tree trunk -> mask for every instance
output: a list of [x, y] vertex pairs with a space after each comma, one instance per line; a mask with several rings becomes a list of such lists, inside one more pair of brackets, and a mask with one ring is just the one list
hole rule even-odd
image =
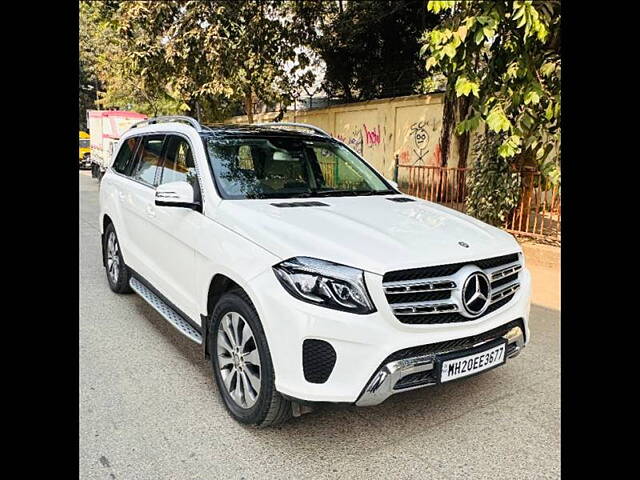
[[196, 113], [198, 122], [200, 123], [202, 122], [201, 117], [201, 110], [199, 101], [196, 101]]
[[[457, 147], [458, 159], [457, 165], [459, 169], [466, 168], [470, 144], [470, 132], [464, 132], [463, 134], [455, 135], [456, 147]], [[469, 112], [470, 102], [470, 97], [460, 97], [456, 99], [457, 106], [456, 123], [466, 119]], [[457, 181], [457, 185], [455, 189], [456, 195], [456, 202], [461, 203], [465, 201], [464, 195], [466, 190], [465, 186], [466, 182], [466, 170], [458, 170]]]
[[252, 94], [251, 90], [246, 94], [245, 95], [244, 104], [245, 112], [248, 118], [248, 123], [252, 124], [253, 122], [253, 101]]
[[533, 196], [534, 184], [535, 160], [532, 152], [524, 152], [518, 156], [514, 164], [516, 168], [520, 173], [521, 181], [521, 194], [519, 202], [509, 217], [513, 216], [515, 221], [514, 227], [517, 231], [526, 229], [527, 218], [530, 216], [529, 206], [531, 197]]
[[453, 128], [455, 124], [455, 113], [454, 109], [455, 99], [455, 91], [452, 89], [447, 89], [444, 98], [441, 133], [440, 138], [440, 167], [446, 167], [448, 163], [448, 159], [450, 150], [451, 138], [453, 132]]
[[[470, 135], [468, 131], [460, 135], [455, 134], [455, 126], [468, 116], [470, 105], [470, 98], [466, 97], [456, 97], [455, 90], [450, 87], [445, 94], [444, 98], [442, 128], [440, 138], [440, 167], [447, 167], [451, 150], [452, 137], [455, 137], [456, 152], [458, 156], [457, 161], [458, 168], [466, 168], [470, 141]], [[455, 181], [457, 184], [454, 190], [456, 193], [456, 198], [450, 197], [452, 201], [459, 202], [464, 201], [465, 181], [464, 175], [460, 174]], [[439, 172], [437, 192], [444, 196], [445, 189], [449, 186], [445, 184], [445, 177]]]

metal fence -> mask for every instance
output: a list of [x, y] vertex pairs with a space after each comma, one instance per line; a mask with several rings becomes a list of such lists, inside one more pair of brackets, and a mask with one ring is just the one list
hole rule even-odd
[[[503, 227], [511, 233], [553, 241], [559, 243], [561, 238], [561, 197], [559, 187], [547, 184], [539, 171], [521, 170], [521, 188], [519, 204], [509, 214]], [[469, 168], [397, 165], [400, 188], [405, 193], [444, 205], [462, 212], [466, 212], [467, 186], [466, 178]]]

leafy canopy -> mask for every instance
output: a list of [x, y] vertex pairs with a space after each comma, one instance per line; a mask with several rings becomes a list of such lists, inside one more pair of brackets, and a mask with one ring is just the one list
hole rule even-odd
[[[120, 103], [126, 100], [136, 105], [146, 101], [152, 110], [174, 110], [166, 113], [188, 112], [195, 116], [201, 107], [216, 120], [221, 120], [240, 104], [244, 104], [251, 121], [252, 106], [256, 97], [266, 104], [291, 101], [291, 91], [301, 84], [309, 83], [314, 78], [308, 70], [309, 59], [299, 47], [305, 41], [308, 29], [299, 28], [300, 21], [292, 12], [290, 3], [283, 0], [215, 0], [211, 1], [116, 2], [85, 2], [85, 10], [99, 27], [93, 37], [94, 43], [100, 44], [99, 52], [93, 60], [99, 67], [106, 89], [103, 100]], [[108, 35], [110, 41], [100, 41], [99, 31]]]
[[[139, 41], [146, 33], [140, 29], [135, 32], [135, 36], [127, 37], [120, 35], [119, 29], [122, 3], [114, 1], [98, 1], [96, 2], [81, 2], [80, 7], [80, 66], [91, 74], [92, 83], [98, 91], [97, 100], [91, 107], [130, 109], [151, 115], [178, 113], [180, 109], [180, 101], [175, 92], [171, 92], [163, 78], [139, 68], [131, 56], [133, 40]], [[97, 93], [91, 92], [95, 99]]]
[[426, 69], [432, 75], [444, 75], [448, 80], [447, 89], [454, 89], [457, 97], [470, 98], [469, 114], [456, 125], [456, 134], [472, 131], [485, 124], [489, 131], [498, 134], [500, 141], [496, 146], [499, 157], [519, 160], [519, 164], [543, 163], [553, 149], [559, 146], [561, 109], [560, 8], [560, 1], [428, 1], [428, 11], [444, 16], [440, 27], [423, 33], [421, 53], [426, 59]]
[[349, 102], [413, 94], [416, 86], [425, 75], [424, 63], [419, 59], [420, 35], [425, 29], [435, 27], [439, 16], [425, 11], [424, 0], [363, 0], [359, 1], [316, 1], [296, 2], [296, 9], [314, 16], [316, 34], [309, 47], [319, 54], [327, 66], [322, 88], [332, 97], [338, 97]]

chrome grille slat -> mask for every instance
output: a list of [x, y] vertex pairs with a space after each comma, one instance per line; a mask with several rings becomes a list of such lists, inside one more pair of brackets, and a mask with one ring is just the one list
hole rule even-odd
[[507, 266], [509, 267], [489, 270], [485, 272], [490, 278], [492, 282], [503, 278], [518, 272], [522, 270], [522, 264], [517, 263]]
[[491, 304], [496, 302], [516, 292], [520, 287], [519, 282], [514, 282], [507, 287], [500, 290], [492, 294], [490, 302]]
[[[431, 324], [472, 321], [501, 308], [509, 302], [520, 286], [519, 272], [524, 268], [519, 254], [504, 255], [504, 256], [461, 263], [390, 272], [383, 277], [383, 291], [395, 316], [403, 323], [416, 324]], [[476, 317], [471, 316], [461, 303], [461, 290], [469, 273], [470, 264], [478, 268], [472, 271], [479, 270], [486, 274], [492, 286], [488, 305], [495, 305]], [[432, 296], [431, 292], [441, 292], [440, 297]], [[415, 274], [425, 272], [424, 276], [417, 278]], [[384, 281], [385, 277], [391, 281]], [[429, 272], [433, 272], [430, 277]]]
[[395, 315], [407, 315], [430, 314], [435, 314], [449, 312], [458, 312], [458, 307], [455, 303], [423, 302], [413, 302], [415, 303], [394, 304], [392, 308]]
[[435, 281], [431, 280], [427, 281], [423, 279], [414, 280], [389, 282], [384, 284], [384, 288], [385, 294], [421, 293], [426, 292], [446, 291], [456, 289], [456, 284], [450, 280], [443, 280]]

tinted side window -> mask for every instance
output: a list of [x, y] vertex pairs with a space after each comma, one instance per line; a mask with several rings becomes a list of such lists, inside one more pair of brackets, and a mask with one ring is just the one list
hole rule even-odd
[[143, 137], [141, 146], [137, 155], [138, 159], [133, 176], [134, 178], [152, 186], [156, 186], [156, 175], [160, 167], [161, 155], [164, 137], [163, 135], [152, 135]]
[[133, 158], [139, 139], [138, 137], [131, 137], [124, 141], [119, 150], [116, 159], [114, 160], [113, 169], [117, 172], [122, 174], [126, 174], [129, 166], [132, 162]]
[[164, 155], [163, 168], [161, 175], [160, 184], [178, 181], [186, 181], [195, 187], [196, 177], [196, 172], [191, 149], [187, 140], [181, 137], [175, 135], [167, 136], [167, 144]]

